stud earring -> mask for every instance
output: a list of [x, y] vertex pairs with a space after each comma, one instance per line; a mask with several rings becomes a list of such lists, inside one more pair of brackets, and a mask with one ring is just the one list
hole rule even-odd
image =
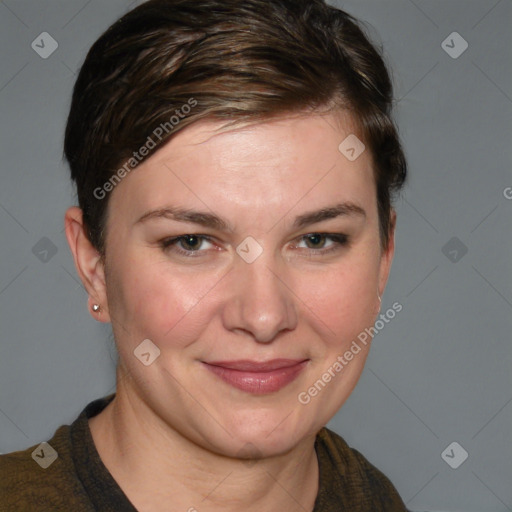
[[93, 304], [92, 306], [92, 310], [95, 312], [99, 312], [100, 308], [100, 305], [96, 304]]

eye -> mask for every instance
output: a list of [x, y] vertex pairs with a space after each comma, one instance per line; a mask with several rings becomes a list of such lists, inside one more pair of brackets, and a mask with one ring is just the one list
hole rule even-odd
[[300, 239], [300, 243], [296, 245], [296, 247], [302, 249], [301, 244], [304, 242], [306, 249], [310, 249], [315, 254], [324, 254], [339, 250], [348, 244], [348, 236], [337, 232], [332, 234], [326, 233], [309, 233], [311, 234], [303, 235]]
[[[212, 249], [213, 245], [209, 237], [204, 235], [190, 234], [186, 234], [164, 240], [161, 243], [162, 248], [166, 251], [172, 251], [185, 256], [197, 256], [197, 253], [201, 253], [208, 249]], [[210, 247], [204, 247], [205, 244], [209, 244]]]

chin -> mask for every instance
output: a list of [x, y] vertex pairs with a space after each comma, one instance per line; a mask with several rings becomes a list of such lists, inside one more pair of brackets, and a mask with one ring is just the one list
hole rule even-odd
[[230, 418], [229, 425], [226, 429], [232, 436], [228, 439], [229, 447], [229, 455], [241, 458], [256, 456], [253, 458], [275, 456], [283, 454], [289, 451], [307, 437], [314, 436], [321, 427], [314, 422], [312, 418], [304, 418], [304, 411], [293, 410], [291, 406], [288, 410], [285, 405], [270, 409], [258, 409], [242, 413]]

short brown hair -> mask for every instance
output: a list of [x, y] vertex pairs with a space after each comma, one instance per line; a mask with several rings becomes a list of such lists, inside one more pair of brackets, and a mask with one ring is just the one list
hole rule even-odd
[[382, 246], [387, 247], [393, 193], [399, 191], [406, 179], [406, 163], [392, 115], [392, 86], [386, 66], [378, 50], [371, 44], [358, 24], [350, 15], [319, 0], [149, 0], [125, 15], [108, 29], [90, 48], [75, 85], [65, 135], [64, 149], [77, 189], [79, 204], [84, 213], [84, 221], [90, 241], [103, 255], [108, 194], [116, 183], [111, 180], [121, 177], [121, 165], [127, 171], [139, 164], [132, 155], [159, 135], [158, 143], [166, 141], [188, 126], [203, 119], [222, 120], [231, 123], [266, 120], [280, 114], [337, 110], [350, 112], [373, 158]]

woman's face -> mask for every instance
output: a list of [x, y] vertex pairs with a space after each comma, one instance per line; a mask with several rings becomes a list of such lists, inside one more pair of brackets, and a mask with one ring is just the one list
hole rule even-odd
[[[161, 427], [167, 425], [192, 442], [217, 453], [235, 456], [250, 446], [252, 451], [264, 456], [283, 453], [324, 426], [349, 396], [361, 373], [369, 349], [356, 337], [375, 321], [392, 258], [393, 236], [388, 251], [381, 251], [374, 176], [368, 150], [351, 162], [337, 147], [352, 132], [347, 118], [313, 115], [282, 119], [213, 134], [223, 123], [198, 123], [183, 131], [120, 182], [110, 197], [106, 245], [106, 287], [108, 310], [120, 356], [120, 385]], [[353, 358], [343, 357], [352, 348]], [[270, 363], [264, 366], [239, 362]]]

